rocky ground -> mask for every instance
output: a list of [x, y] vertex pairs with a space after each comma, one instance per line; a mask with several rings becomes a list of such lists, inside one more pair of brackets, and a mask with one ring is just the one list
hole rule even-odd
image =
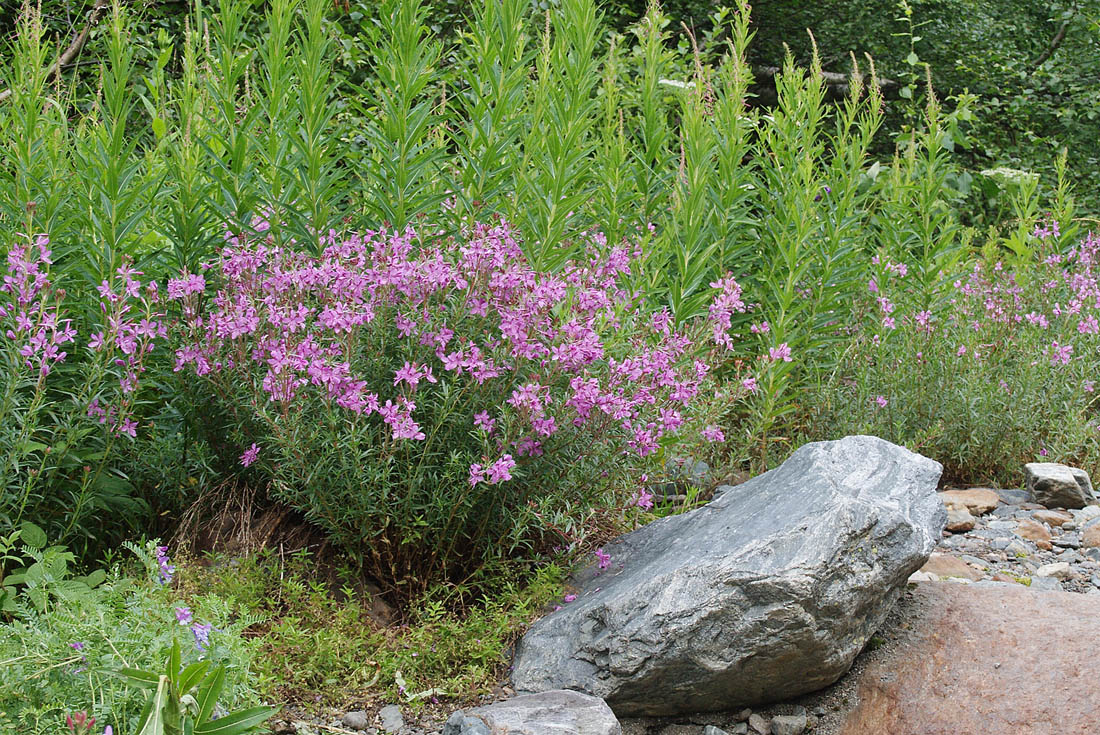
[[[915, 591], [918, 582], [949, 582], [982, 586], [1020, 585], [1039, 590], [1055, 590], [1086, 595], [1100, 595], [1100, 505], [1071, 510], [1052, 509], [1030, 502], [1028, 493], [1018, 490], [974, 488], [948, 490], [939, 494], [949, 511], [948, 527], [930, 561], [914, 576], [886, 623], [857, 660], [851, 672], [830, 688], [794, 701], [761, 708], [668, 717], [621, 719], [624, 735], [801, 735], [836, 735], [852, 731], [844, 729], [860, 699], [860, 683], [868, 670], [872, 673], [906, 650], [917, 632], [913, 621], [927, 615], [928, 599]], [[334, 713], [328, 717], [291, 719], [281, 724], [283, 732], [305, 735], [340, 733], [439, 735], [449, 710], [432, 707], [415, 714], [392, 704], [375, 710]], [[503, 687], [485, 702], [511, 695], [510, 689]]]

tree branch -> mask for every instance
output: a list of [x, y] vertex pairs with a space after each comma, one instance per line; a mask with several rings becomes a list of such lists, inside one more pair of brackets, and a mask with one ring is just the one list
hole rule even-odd
[[1055, 53], [1065, 40], [1069, 26], [1076, 17], [1078, 10], [1077, 5], [1074, 4], [1072, 14], [1064, 20], [1048, 46], [1044, 51], [1032, 65], [1028, 73], [1034, 73]]
[[[47, 72], [47, 80], [51, 79], [56, 75], [60, 74], [62, 68], [71, 63], [86, 42], [91, 30], [102, 17], [110, 6], [110, 0], [96, 0], [95, 4], [89, 13], [84, 27], [72, 40], [70, 44], [51, 66]], [[13, 94], [13, 88], [0, 91], [0, 104]]]
[[[838, 72], [822, 72], [822, 81], [829, 87], [847, 87], [849, 76]], [[781, 69], [777, 66], [759, 66], [752, 69], [752, 74], [758, 77], [766, 77], [771, 78], [780, 73]], [[897, 81], [883, 77], [876, 77], [875, 82], [879, 87], [879, 89], [891, 89], [898, 86]]]

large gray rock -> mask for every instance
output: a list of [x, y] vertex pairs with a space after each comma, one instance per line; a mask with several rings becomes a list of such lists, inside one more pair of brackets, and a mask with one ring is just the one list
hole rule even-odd
[[602, 699], [573, 691], [558, 690], [520, 696], [497, 703], [452, 714], [443, 727], [442, 735], [621, 735], [621, 727], [613, 712]]
[[606, 546], [612, 565], [601, 574], [593, 567], [577, 575], [577, 599], [536, 622], [517, 647], [512, 680], [519, 691], [571, 688], [602, 697], [619, 716], [668, 714], [726, 709], [792, 697], [830, 685], [842, 675], [882, 621], [908, 577], [925, 563], [942, 532], [947, 512], [935, 493], [940, 464], [875, 437], [860, 436], [806, 445], [779, 468], [724, 491], [710, 503], [695, 511], [658, 520]]
[[1076, 509], [1083, 508], [1095, 500], [1088, 473], [1083, 470], [1056, 463], [1027, 463], [1025, 467], [1026, 488], [1036, 502], [1048, 508], [1063, 508]]

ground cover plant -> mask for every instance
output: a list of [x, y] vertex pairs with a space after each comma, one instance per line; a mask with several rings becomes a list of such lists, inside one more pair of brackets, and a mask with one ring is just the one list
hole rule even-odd
[[[31, 560], [57, 577], [84, 575], [82, 599], [40, 610], [17, 571], [4, 624], [32, 679], [0, 679], [13, 702], [37, 676], [54, 686], [16, 712], [12, 726], [58, 732], [67, 710], [131, 733], [145, 704], [181, 728], [186, 693], [214, 690], [217, 660], [179, 676], [209, 631], [223, 633], [230, 706], [288, 697], [300, 703], [389, 696], [419, 702], [483, 691], [496, 682], [506, 643], [547, 604], [569, 604], [560, 584], [570, 563], [609, 564], [602, 542], [663, 512], [652, 491], [685, 457], [707, 459], [717, 478], [771, 468], [804, 441], [872, 431], [945, 462], [952, 480], [1014, 482], [1020, 461], [1046, 457], [1094, 467], [1098, 455], [1091, 379], [1097, 344], [1096, 240], [1073, 200], [1073, 157], [1053, 158], [1054, 181], [1000, 162], [979, 173], [959, 166], [983, 124], [975, 95], [940, 98], [926, 68], [905, 59], [907, 96], [895, 97], [872, 58], [849, 55], [842, 90], [807, 35], [807, 54], [767, 73], [775, 97], [762, 104], [748, 5], [716, 10], [708, 25], [680, 33], [657, 3], [618, 34], [593, 0], [563, 0], [547, 10], [524, 0], [472, 4], [463, 20], [432, 29], [434, 6], [415, 0], [390, 0], [339, 18], [324, 0], [225, 1], [190, 6], [179, 33], [144, 37], [135, 10], [113, 3], [95, 31], [95, 75], [50, 71], [58, 49], [37, 7], [23, 6], [0, 77], [15, 82], [0, 103], [0, 225], [6, 269], [1, 287], [0, 520], [5, 574]], [[308, 576], [308, 559], [210, 557], [169, 588], [116, 569], [91, 586], [87, 574], [122, 541], [172, 534], [179, 519], [224, 516], [216, 500], [241, 487], [261, 506], [283, 510], [338, 557], [347, 584], [333, 587]], [[70, 629], [78, 613], [98, 626], [88, 672], [76, 678]], [[362, 623], [372, 604], [353, 581], [369, 579], [396, 608], [393, 621]], [[152, 696], [100, 673], [121, 666], [143, 670]], [[975, 180], [988, 190], [980, 218], [969, 209]], [[172, 573], [163, 549], [145, 558], [160, 575]], [[40, 526], [56, 548], [14, 536]], [[180, 541], [200, 548], [201, 521]]]
[[170, 656], [169, 677], [184, 671], [188, 677], [212, 675], [204, 701], [219, 714], [257, 700], [250, 671], [255, 646], [241, 638], [241, 631], [256, 620], [251, 617], [229, 617], [227, 608], [211, 596], [187, 606], [171, 587], [175, 570], [164, 548], [151, 543], [143, 547], [131, 546], [132, 558], [84, 576], [76, 573], [77, 558], [65, 547], [47, 545], [45, 532], [30, 523], [3, 540], [0, 557], [4, 559], [0, 621], [0, 732], [39, 735], [73, 733], [73, 720], [87, 732], [180, 732], [144, 728], [149, 718], [143, 712], [148, 697], [127, 682], [135, 679], [153, 687], [158, 698], [159, 675], [143, 676], [139, 670], [160, 670]]

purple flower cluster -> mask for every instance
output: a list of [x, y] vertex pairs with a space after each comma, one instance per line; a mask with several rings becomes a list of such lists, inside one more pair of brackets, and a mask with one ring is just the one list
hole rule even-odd
[[158, 566], [158, 573], [159, 581], [163, 584], [168, 584], [172, 582], [176, 568], [175, 566], [171, 564], [167, 553], [167, 546], [156, 546], [156, 559]]
[[0, 301], [0, 319], [12, 324], [4, 330], [4, 336], [16, 345], [25, 366], [35, 371], [41, 381], [49, 374], [53, 366], [65, 360], [67, 353], [61, 347], [75, 340], [76, 334], [70, 319], [61, 318], [61, 304], [64, 292], [53, 288], [49, 276], [49, 267], [52, 263], [48, 235], [38, 235], [33, 242], [13, 245], [7, 254], [7, 270], [0, 291], [9, 295], [7, 302]]
[[[272, 238], [232, 236], [206, 277], [188, 273], [168, 283], [168, 297], [182, 304], [184, 337], [176, 355], [176, 370], [190, 369], [211, 379], [257, 386], [256, 405], [274, 404], [283, 414], [302, 401], [334, 405], [364, 420], [376, 416], [387, 443], [424, 442], [433, 432], [417, 407], [445, 386], [497, 396], [476, 407], [473, 426], [486, 451], [469, 469], [470, 485], [511, 481], [525, 458], [540, 457], [559, 433], [581, 427], [618, 437], [626, 451], [643, 458], [656, 452], [662, 437], [677, 433], [710, 368], [701, 357], [707, 332], [715, 343], [732, 348], [731, 316], [746, 309], [738, 282], [727, 277], [711, 285], [717, 290], [708, 321], [676, 326], [667, 310], [645, 313], [636, 296], [620, 285], [639, 253], [634, 245], [609, 246], [601, 234], [588, 234], [588, 253], [556, 273], [539, 273], [528, 264], [509, 224], [473, 223], [457, 240], [422, 236], [412, 229], [323, 237], [321, 256], [310, 256], [292, 246], [277, 246]], [[255, 444], [240, 457], [246, 467], [257, 458]], [[720, 440], [721, 431], [708, 426], [708, 440]], [[219, 287], [209, 294], [207, 281], [213, 278]]]
[[[159, 298], [155, 281], [144, 285], [136, 276], [142, 275], [125, 264], [99, 285], [101, 323], [89, 340], [88, 345], [104, 375], [118, 375], [117, 399], [112, 403], [100, 384], [90, 386], [101, 396], [92, 398], [86, 407], [87, 416], [105, 425], [115, 433], [136, 437], [137, 425], [132, 409], [141, 374], [145, 372], [145, 364], [157, 341], [167, 337], [167, 325], [155, 310]], [[0, 294], [8, 294], [7, 299], [0, 298], [0, 324], [9, 346], [17, 351], [23, 364], [37, 376], [39, 390], [53, 368], [70, 356], [62, 347], [76, 341], [77, 333], [71, 319], [61, 316], [65, 292], [50, 281], [49, 268], [52, 263], [48, 235], [37, 235], [32, 242], [13, 245], [7, 254], [7, 272], [0, 287]]]

